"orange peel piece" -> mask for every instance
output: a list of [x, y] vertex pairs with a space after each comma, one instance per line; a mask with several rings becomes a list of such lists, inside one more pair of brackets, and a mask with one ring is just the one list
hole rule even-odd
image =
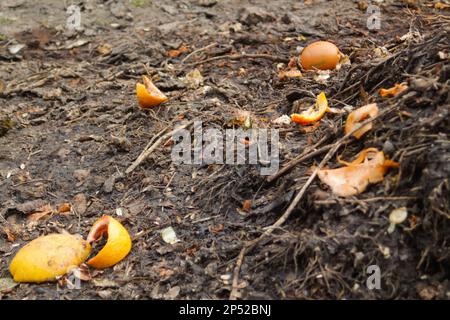
[[178, 49], [174, 50], [170, 50], [167, 52], [167, 56], [172, 57], [170, 58], [175, 58], [181, 55], [181, 54], [189, 51], [189, 49], [188, 47], [183, 45]]
[[386, 160], [383, 152], [379, 151], [375, 148], [369, 148], [362, 151], [354, 161], [350, 162], [346, 162], [338, 159], [339, 162], [345, 164], [345, 167], [334, 169], [323, 169], [318, 171], [318, 176], [321, 181], [329, 186], [334, 194], [345, 197], [355, 195], [363, 192], [367, 187], [370, 184], [381, 182], [390, 167], [399, 167], [399, 163], [390, 160]]
[[406, 90], [409, 87], [404, 83], [400, 83], [402, 84], [395, 84], [394, 87], [393, 87], [386, 89], [382, 88], [379, 92], [382, 98], [383, 97], [387, 97], [391, 96], [392, 97], [397, 95]]
[[121, 261], [127, 256], [131, 249], [132, 244], [130, 235], [123, 225], [115, 219], [107, 215], [105, 215], [95, 222], [90, 231], [87, 238], [88, 243], [92, 243], [100, 238], [105, 234], [107, 235], [107, 241], [104, 247], [99, 251], [97, 255], [87, 261], [87, 264], [95, 268], [100, 269], [111, 267]]
[[91, 251], [91, 247], [89, 243], [77, 235], [63, 234], [51, 234], [34, 239], [19, 250], [11, 262], [9, 268], [11, 274], [16, 282], [37, 282], [37, 283], [55, 280], [58, 276], [62, 276], [78, 266], [85, 261]]
[[325, 94], [326, 93], [322, 92], [317, 96], [315, 105], [306, 110], [299, 114], [295, 113], [291, 115], [291, 120], [302, 125], [306, 125], [314, 123], [320, 120], [325, 114], [329, 110], [328, 106], [328, 102]]
[[[347, 120], [345, 126], [345, 134], [348, 134], [350, 132], [358, 125], [366, 119], [375, 117], [379, 111], [378, 107], [376, 103], [372, 103], [359, 108], [353, 111], [348, 115]], [[353, 133], [353, 136], [358, 139], [367, 132], [371, 130], [373, 126], [373, 123], [368, 123], [358, 130]]]
[[143, 108], [150, 108], [161, 104], [168, 100], [167, 96], [159, 90], [147, 76], [142, 76], [143, 83], [136, 83], [136, 94], [139, 104]]
[[282, 81], [287, 78], [298, 78], [302, 77], [302, 75], [301, 71], [295, 68], [292, 68], [292, 69], [280, 71], [278, 76], [280, 81]]

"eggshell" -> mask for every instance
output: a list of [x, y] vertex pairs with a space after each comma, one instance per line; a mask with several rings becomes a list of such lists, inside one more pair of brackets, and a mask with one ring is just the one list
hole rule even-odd
[[315, 69], [326, 70], [334, 69], [339, 62], [340, 58], [339, 50], [337, 46], [330, 42], [324, 41], [317, 41], [307, 46], [302, 52], [300, 56], [301, 66], [306, 70], [311, 70]]

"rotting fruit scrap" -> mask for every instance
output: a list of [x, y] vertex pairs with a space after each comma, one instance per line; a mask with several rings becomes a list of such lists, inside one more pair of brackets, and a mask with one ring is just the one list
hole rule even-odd
[[96, 256], [88, 260], [87, 264], [98, 269], [106, 268], [116, 264], [127, 256], [131, 249], [131, 239], [129, 234], [120, 222], [109, 216], [105, 215], [96, 222], [95, 222], [87, 238], [88, 243], [92, 243], [100, 238], [105, 234], [107, 235], [107, 243]]
[[345, 197], [355, 195], [363, 192], [369, 184], [380, 182], [384, 179], [384, 176], [390, 167], [398, 168], [400, 164], [393, 161], [385, 159], [383, 151], [379, 151], [375, 148], [368, 148], [360, 152], [359, 156], [353, 161], [349, 163], [341, 160], [339, 160], [340, 163], [345, 165], [345, 167], [334, 169], [322, 169], [318, 171], [318, 176], [321, 181], [329, 186], [334, 194]]
[[143, 108], [150, 108], [158, 105], [167, 101], [168, 100], [167, 96], [158, 89], [146, 75], [142, 76], [143, 83], [136, 83], [136, 94], [139, 104]]
[[328, 106], [328, 102], [325, 93], [321, 92], [316, 99], [315, 105], [306, 110], [299, 114], [295, 113], [291, 115], [291, 120], [302, 125], [306, 125], [311, 124], [320, 120], [329, 109]]
[[387, 89], [382, 88], [379, 92], [381, 97], [393, 97], [408, 89], [408, 86], [404, 83], [400, 83], [402, 84], [395, 84], [394, 87]]
[[54, 280], [57, 276], [61, 276], [69, 272], [74, 268], [81, 264], [88, 256], [91, 250], [90, 244], [78, 235], [62, 234], [51, 234], [34, 239], [19, 250], [10, 264], [9, 270], [15, 282], [42, 282]]
[[[350, 133], [354, 128], [367, 119], [375, 117], [379, 111], [378, 107], [376, 103], [372, 103], [359, 108], [351, 112], [347, 118], [345, 126], [345, 134]], [[373, 125], [372, 123], [368, 123], [357, 130], [353, 133], [353, 136], [358, 139], [366, 133], [372, 129]]]
[[9, 269], [15, 282], [43, 282], [56, 280], [58, 276], [63, 276], [79, 266], [87, 259], [92, 249], [91, 244], [105, 234], [108, 238], [106, 244], [95, 257], [91, 258], [87, 263], [92, 267], [101, 269], [109, 267], [114, 265], [126, 257], [131, 249], [131, 239], [129, 234], [120, 222], [109, 216], [105, 215], [96, 222], [94, 224], [86, 240], [82, 239], [80, 235], [62, 234], [52, 234], [36, 238], [20, 249], [14, 257], [10, 264]]

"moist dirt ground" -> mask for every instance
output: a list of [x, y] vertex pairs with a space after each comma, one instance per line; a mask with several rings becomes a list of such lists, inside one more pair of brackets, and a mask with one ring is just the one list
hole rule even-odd
[[[196, 0], [174, 1], [129, 0], [43, 1], [1, 0], [0, 11], [0, 299], [360, 299], [448, 299], [450, 295], [449, 162], [449, 13], [447, 1], [234, 1]], [[57, 282], [34, 284], [11, 284], [8, 264], [21, 245], [43, 234], [68, 232], [86, 237], [92, 224], [105, 213], [121, 221], [132, 235], [133, 247], [128, 257], [110, 269], [99, 270], [83, 267], [81, 286], [73, 290], [64, 277]], [[175, 165], [171, 159], [172, 140], [164, 139], [133, 171], [126, 170], [149, 145], [176, 127], [192, 120], [202, 120], [203, 126], [221, 130], [240, 127], [242, 114], [251, 119], [254, 127], [278, 129], [280, 167], [286, 170], [272, 179], [260, 174], [260, 165], [246, 164]], [[386, 157], [401, 164], [389, 170], [383, 181], [369, 186], [363, 193], [349, 197], [338, 197], [319, 179], [308, 180], [318, 164], [331, 168], [341, 167], [336, 158], [353, 159], [361, 150], [371, 147], [384, 151]], [[351, 62], [318, 78], [317, 72], [303, 72], [302, 77], [279, 79], [279, 71], [307, 45], [315, 40], [330, 40]], [[273, 124], [273, 120], [295, 111], [323, 91], [334, 111], [313, 126]], [[360, 139], [341, 139], [348, 112], [369, 103], [377, 103], [381, 112], [370, 131]], [[149, 110], [139, 109], [134, 88], [144, 74], [149, 76], [170, 101]], [[369, 265], [379, 266], [381, 287], [370, 291], [366, 284]], [[390, 212], [406, 206], [408, 218], [388, 233]], [[404, 82], [409, 89], [393, 97], [380, 97], [379, 90]], [[180, 241], [170, 245], [161, 238], [161, 231], [171, 225]], [[73, 29], [73, 12], [66, 9], [73, 3], [80, 11], [80, 28]], [[277, 220], [288, 211], [286, 222]], [[68, 203], [70, 211], [57, 209]], [[202, 77], [192, 77], [196, 68]]]

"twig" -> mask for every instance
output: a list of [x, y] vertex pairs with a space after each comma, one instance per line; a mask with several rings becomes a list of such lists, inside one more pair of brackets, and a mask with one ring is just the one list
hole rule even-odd
[[295, 158], [291, 160], [284, 166], [274, 174], [270, 176], [265, 180], [270, 183], [277, 179], [281, 176], [300, 163], [327, 151], [331, 148], [331, 145], [327, 145], [319, 149], [312, 151], [324, 142], [324, 141], [330, 137], [326, 134], [320, 141], [316, 143], [313, 147], [309, 148], [304, 152]]
[[321, 200], [317, 200], [316, 199], [315, 204], [321, 204], [325, 205], [336, 204], [340, 202], [351, 203], [369, 202], [386, 201], [400, 201], [413, 200], [417, 199], [417, 197], [409, 196], [394, 196], [392, 197], [375, 197], [371, 198], [354, 200], [355, 199], [343, 199]]
[[270, 226], [258, 237], [248, 242], [241, 250], [238, 256], [234, 270], [233, 275], [232, 289], [229, 298], [231, 300], [236, 300], [239, 296], [238, 292], [239, 284], [239, 275], [241, 266], [245, 257], [245, 254], [252, 249], [261, 241], [270, 235], [273, 231], [281, 226], [287, 220], [303, 197], [306, 191], [321, 169], [334, 155], [346, 140], [352, 136], [352, 134], [374, 120], [391, 111], [397, 106], [395, 104], [389, 108], [384, 110], [374, 117], [369, 118], [362, 122], [352, 130], [337, 141], [331, 145], [330, 149], [300, 190], [299, 191], [289, 206], [283, 214], [275, 223]]
[[[156, 149], [161, 143], [168, 139], [174, 134], [181, 130], [186, 128], [191, 125], [194, 121], [190, 121], [186, 123], [163, 135], [162, 134], [169, 128], [166, 128], [163, 130], [156, 136], [150, 141], [138, 157], [126, 170], [125, 173], [128, 174], [130, 173]], [[159, 137], [153, 144], [153, 142], [159, 135]]]
[[204, 51], [208, 49], [217, 45], [218, 43], [216, 42], [214, 42], [206, 46], [195, 50], [187, 55], [181, 62], [184, 63], [194, 55], [202, 51]]
[[189, 67], [214, 61], [224, 59], [235, 60], [239, 60], [245, 58], [254, 58], [267, 59], [276, 62], [282, 62], [287, 63], [288, 59], [271, 55], [267, 54], [250, 54], [242, 53], [244, 54], [224, 55], [218, 56], [210, 58], [200, 61], [187, 64], [183, 65], [183, 67]]

